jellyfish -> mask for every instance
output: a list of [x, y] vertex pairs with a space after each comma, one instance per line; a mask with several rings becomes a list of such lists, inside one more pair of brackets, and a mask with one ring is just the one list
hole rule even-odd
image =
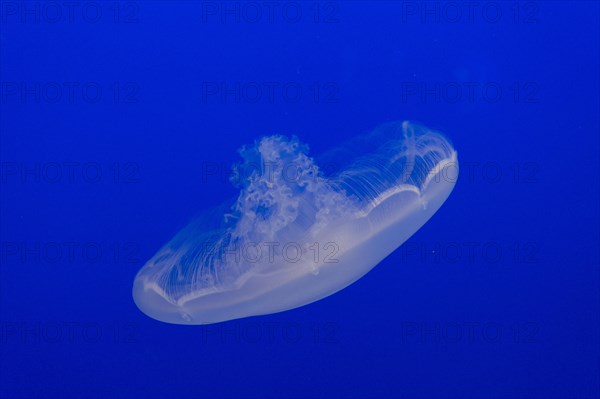
[[412, 121], [386, 123], [317, 157], [308, 156], [308, 147], [297, 138], [279, 135], [267, 136], [239, 150], [242, 160], [233, 166], [230, 180], [239, 190], [239, 194], [221, 205], [204, 211], [157, 252], [137, 273], [133, 287], [133, 299], [142, 312], [159, 321], [178, 324], [206, 324], [285, 311], [312, 303], [335, 293], [355, 282], [401, 245], [432, 217], [451, 193], [458, 177], [457, 152], [442, 134]]

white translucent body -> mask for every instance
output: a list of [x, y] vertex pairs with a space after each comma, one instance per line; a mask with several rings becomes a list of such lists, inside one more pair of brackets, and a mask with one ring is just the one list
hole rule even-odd
[[[323, 159], [338, 169], [327, 177], [305, 153], [307, 149], [295, 139], [288, 140], [279, 136], [264, 138], [251, 150], [242, 150], [246, 162], [258, 160], [274, 167], [268, 171], [260, 167], [244, 177], [239, 196], [231, 208], [231, 214], [219, 210], [197, 220], [181, 232], [141, 269], [134, 282], [133, 297], [138, 307], [149, 316], [161, 321], [180, 324], [204, 324], [279, 312], [305, 305], [335, 293], [359, 279], [409, 238], [439, 209], [451, 192], [458, 176], [457, 154], [444, 137], [421, 126], [406, 122], [392, 122], [325, 155]], [[254, 248], [268, 242], [270, 253], [257, 256], [239, 256], [243, 248]], [[294, 257], [287, 256], [282, 252], [288, 242], [301, 249]], [[283, 179], [291, 165], [299, 172], [294, 179]], [[208, 241], [216, 244], [209, 249], [197, 250]]]

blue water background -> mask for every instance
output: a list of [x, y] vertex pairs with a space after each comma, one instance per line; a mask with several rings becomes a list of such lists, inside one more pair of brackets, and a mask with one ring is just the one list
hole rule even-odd
[[[0, 2], [0, 156], [2, 163], [0, 207], [0, 398], [186, 398], [231, 397], [591, 398], [600, 396], [599, 147], [599, 4], [594, 1], [482, 2], [471, 14], [463, 2], [278, 2], [271, 16], [267, 3], [165, 1], [80, 3], [71, 14], [62, 2]], [[131, 297], [132, 280], [141, 266], [198, 212], [236, 194], [227, 180], [230, 165], [239, 160], [237, 149], [266, 134], [296, 134], [316, 155], [387, 120], [413, 119], [447, 134], [458, 151], [462, 174], [448, 202], [405, 244], [354, 285], [317, 303], [291, 311], [203, 327], [162, 324], [138, 311]]]

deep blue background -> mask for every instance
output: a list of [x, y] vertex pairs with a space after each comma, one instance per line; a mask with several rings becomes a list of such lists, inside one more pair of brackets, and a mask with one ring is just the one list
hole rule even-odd
[[[481, 2], [470, 16], [463, 2], [428, 2], [429, 14], [412, 14], [425, 6], [415, 2], [279, 2], [270, 21], [266, 3], [254, 3], [263, 14], [257, 21], [249, 4], [181, 1], [119, 2], [81, 2], [71, 16], [63, 3], [1, 1], [0, 40], [1, 269], [0, 398], [143, 397], [411, 397], [591, 398], [600, 396], [599, 149], [599, 2]], [[447, 133], [457, 148], [462, 168], [459, 182], [446, 204], [409, 242], [354, 285], [333, 296], [301, 309], [207, 327], [169, 326], [146, 317], [134, 306], [130, 291], [135, 273], [150, 256], [200, 210], [236, 193], [225, 178], [240, 146], [269, 133], [297, 134], [316, 154], [388, 120], [414, 119]], [[237, 87], [241, 96], [213, 94], [213, 87]], [[292, 7], [282, 16], [283, 7], [297, 6], [303, 13], [296, 22]], [[222, 176], [202, 174], [216, 165]], [[215, 7], [235, 11], [213, 15]], [[267, 85], [277, 86], [270, 98]]]

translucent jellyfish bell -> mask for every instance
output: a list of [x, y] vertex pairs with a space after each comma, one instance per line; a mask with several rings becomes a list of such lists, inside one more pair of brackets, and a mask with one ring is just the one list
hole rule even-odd
[[416, 124], [406, 121], [388, 123], [333, 150], [314, 160], [307, 155], [308, 149], [294, 137], [275, 136], [265, 137], [255, 143], [254, 147], [240, 149], [244, 162], [236, 165], [231, 180], [241, 189], [237, 198], [206, 212], [180, 232], [143, 266], [135, 278], [133, 292], [135, 303], [146, 315], [161, 321], [179, 324], [204, 324], [283, 311], [305, 305], [335, 293], [360, 278], [414, 234], [440, 207], [452, 191], [458, 176], [457, 153], [443, 135]]

